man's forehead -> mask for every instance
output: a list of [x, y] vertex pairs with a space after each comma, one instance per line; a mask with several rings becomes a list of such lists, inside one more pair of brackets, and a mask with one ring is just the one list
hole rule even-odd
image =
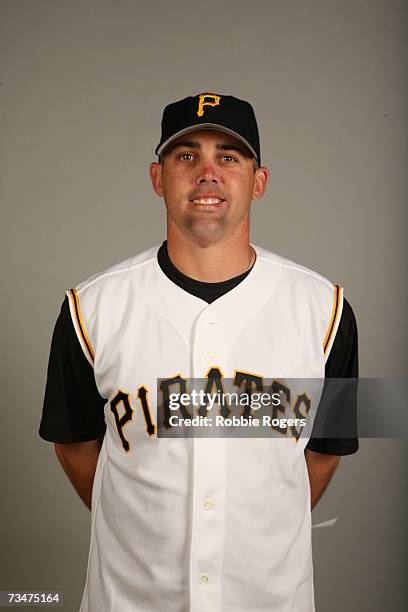
[[240, 151], [245, 155], [253, 156], [243, 142], [233, 136], [217, 130], [207, 129], [205, 130], [194, 130], [177, 138], [169, 147], [169, 150], [182, 146], [197, 149], [201, 148], [206, 143], [210, 142], [214, 148], [224, 149], [228, 148]]

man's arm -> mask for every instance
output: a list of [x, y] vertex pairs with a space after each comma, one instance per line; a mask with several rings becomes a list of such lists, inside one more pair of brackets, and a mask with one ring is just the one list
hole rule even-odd
[[107, 400], [100, 395], [96, 384], [93, 367], [87, 359], [78, 339], [71, 316], [67, 296], [65, 298], [54, 328], [49, 359], [43, 410], [39, 432], [41, 437], [55, 445], [55, 451], [61, 465], [87, 507], [91, 508], [92, 489], [96, 467], [106, 427], [104, 419], [104, 407]]
[[103, 437], [86, 442], [57, 444], [54, 445], [56, 454], [62, 467], [81, 498], [89, 509], [91, 509], [92, 489], [96, 468]]
[[320, 498], [327, 487], [340, 461], [341, 456], [331, 455], [315, 452], [309, 449], [305, 449], [305, 456], [309, 477], [311, 493], [311, 510], [315, 507]]

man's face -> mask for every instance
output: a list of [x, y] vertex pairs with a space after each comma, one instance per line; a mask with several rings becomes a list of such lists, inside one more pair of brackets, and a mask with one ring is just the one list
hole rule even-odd
[[265, 168], [254, 169], [254, 160], [245, 145], [235, 138], [224, 133], [210, 130], [194, 131], [179, 138], [167, 150], [161, 163], [152, 163], [150, 169], [153, 188], [158, 195], [164, 198], [168, 215], [168, 232], [179, 232], [203, 244], [215, 243], [235, 230], [249, 228], [249, 211], [252, 200], [262, 196], [266, 185], [267, 173]]

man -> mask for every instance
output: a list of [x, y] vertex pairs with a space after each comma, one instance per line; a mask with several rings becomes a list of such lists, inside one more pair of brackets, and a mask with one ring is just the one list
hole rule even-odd
[[230, 96], [204, 93], [171, 104], [164, 110], [157, 162], [150, 164], [150, 176], [155, 193], [164, 199], [167, 211], [167, 241], [95, 276], [67, 292], [53, 335], [40, 436], [54, 442], [58, 459], [80, 495], [92, 512], [92, 532], [87, 579], [80, 612], [262, 612], [311, 612], [314, 608], [311, 550], [311, 508], [316, 504], [337, 466], [341, 455], [357, 451], [358, 439], [307, 439], [288, 427], [275, 437], [161, 437], [158, 433], [163, 426], [156, 402], [157, 378], [161, 391], [185, 388], [186, 378], [204, 378], [219, 388], [224, 378], [263, 390], [267, 378], [357, 377], [357, 337], [354, 315], [340, 288], [316, 273], [249, 243], [251, 202], [264, 196], [269, 171], [262, 165], [257, 124], [251, 104]]

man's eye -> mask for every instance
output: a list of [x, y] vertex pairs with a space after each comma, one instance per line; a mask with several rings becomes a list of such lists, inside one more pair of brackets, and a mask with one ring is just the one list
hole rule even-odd
[[230, 155], [224, 155], [223, 154], [222, 159], [228, 162], [229, 163], [236, 161], [235, 157], [234, 157]]
[[178, 157], [184, 161], [191, 161], [193, 159], [193, 155], [190, 153], [183, 153]]

